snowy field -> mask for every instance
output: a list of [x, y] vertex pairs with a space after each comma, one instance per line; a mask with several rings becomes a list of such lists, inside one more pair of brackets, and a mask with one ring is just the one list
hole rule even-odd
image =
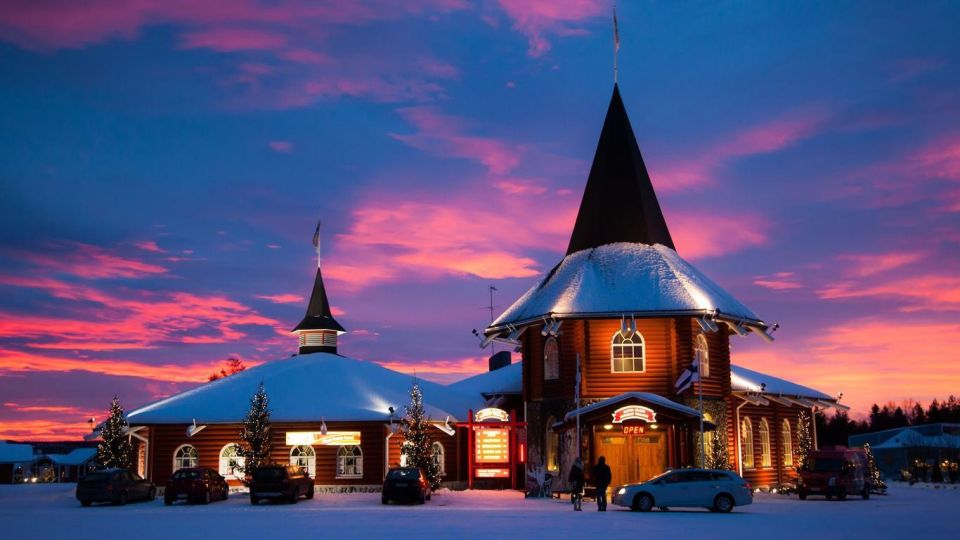
[[338, 540], [382, 538], [441, 538], [497, 540], [507, 538], [544, 540], [642, 538], [652, 534], [666, 537], [790, 539], [863, 538], [960, 538], [960, 489], [931, 489], [920, 486], [892, 488], [889, 496], [839, 502], [814, 498], [801, 502], [796, 497], [758, 494], [753, 505], [735, 509], [732, 514], [716, 514], [700, 510], [634, 513], [611, 506], [607, 513], [597, 513], [594, 505], [586, 502], [584, 512], [572, 512], [569, 503], [552, 500], [527, 500], [515, 492], [442, 492], [424, 506], [380, 506], [378, 494], [319, 494], [311, 501], [301, 500], [297, 505], [273, 504], [251, 507], [245, 494], [232, 494], [230, 500], [205, 506], [164, 506], [162, 500], [119, 507], [105, 506], [82, 508], [73, 496], [73, 485], [0, 485], [0, 539], [201, 538], [334, 538]]

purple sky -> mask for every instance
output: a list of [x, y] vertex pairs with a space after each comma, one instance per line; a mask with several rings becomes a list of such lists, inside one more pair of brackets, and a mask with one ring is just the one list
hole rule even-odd
[[[82, 434], [88, 415], [101, 416], [114, 392], [131, 408], [205, 380], [227, 357], [238, 356], [250, 365], [294, 353], [296, 340], [287, 332], [302, 317], [314, 270], [311, 236], [316, 219], [323, 218], [324, 276], [338, 319], [350, 332], [342, 338], [340, 352], [445, 382], [485, 369], [485, 358], [470, 330], [487, 324], [487, 285], [498, 286], [495, 302], [502, 310], [563, 256], [612, 88], [611, 2], [584, 0], [290, 2], [157, 0], [68, 2], [0, 1], [0, 438], [58, 438]], [[703, 4], [620, 2], [620, 88], [679, 252], [770, 322], [782, 324], [773, 346], [754, 338], [733, 340], [734, 362], [837, 393], [860, 414], [872, 401], [942, 398], [960, 388], [956, 359], [960, 340], [960, 163], [960, 6], [953, 2], [893, 3], [864, 2]]]

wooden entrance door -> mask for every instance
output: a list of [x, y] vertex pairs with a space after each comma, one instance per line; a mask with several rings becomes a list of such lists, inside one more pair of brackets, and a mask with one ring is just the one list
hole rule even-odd
[[628, 483], [632, 470], [631, 442], [629, 436], [618, 434], [597, 433], [596, 438], [596, 458], [603, 456], [611, 471], [611, 488]]
[[664, 471], [666, 462], [666, 454], [663, 433], [654, 433], [632, 437], [632, 443], [634, 458], [636, 465], [636, 475], [632, 482], [643, 482]]
[[642, 482], [664, 471], [666, 464], [666, 453], [664, 433], [650, 433], [636, 436], [606, 433], [596, 433], [595, 438], [596, 457], [603, 456], [611, 469], [611, 488], [625, 484]]

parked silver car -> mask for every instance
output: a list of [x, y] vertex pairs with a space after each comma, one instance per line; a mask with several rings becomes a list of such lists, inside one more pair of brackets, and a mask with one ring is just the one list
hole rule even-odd
[[666, 510], [670, 507], [702, 507], [719, 512], [729, 512], [736, 506], [750, 505], [754, 500], [749, 483], [734, 472], [723, 470], [684, 469], [664, 472], [646, 482], [621, 486], [614, 491], [613, 504], [630, 508], [635, 511], [648, 511], [655, 507]]

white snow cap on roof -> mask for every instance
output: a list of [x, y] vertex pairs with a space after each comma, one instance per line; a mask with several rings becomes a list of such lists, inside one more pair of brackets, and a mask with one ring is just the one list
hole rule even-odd
[[733, 391], [760, 392], [762, 387], [764, 392], [768, 394], [795, 397], [827, 400], [834, 401], [833, 397], [817, 390], [782, 379], [735, 365], [731, 365], [731, 385]]
[[718, 311], [721, 318], [763, 324], [757, 315], [697, 269], [682, 259], [674, 250], [660, 244], [652, 245], [637, 243], [614, 243], [583, 250], [566, 256], [554, 270], [530, 289], [489, 326], [496, 327], [530, 321], [552, 314], [558, 315], [623, 313], [648, 314], [700, 315]]
[[88, 461], [96, 456], [97, 452], [97, 448], [77, 448], [66, 454], [51, 454], [47, 456], [52, 462], [61, 465], [78, 466]]
[[[240, 423], [249, 409], [250, 401], [262, 381], [268, 395], [272, 422], [319, 421], [388, 421], [388, 408], [392, 406], [396, 410], [395, 418], [402, 418], [415, 377], [388, 369], [372, 362], [357, 360], [329, 353], [314, 353], [268, 362], [137, 409], [128, 414], [129, 424], [190, 424], [195, 418], [197, 423]], [[435, 420], [442, 420], [449, 416], [453, 420], [463, 417], [469, 409], [482, 406], [485, 400], [479, 395], [464, 395], [455, 390], [439, 384], [419, 379], [426, 414]]]
[[701, 413], [697, 410], [682, 404], [678, 403], [658, 394], [643, 392], [627, 392], [604, 400], [584, 406], [569, 412], [564, 417], [565, 421], [569, 421], [576, 418], [577, 414], [582, 415], [587, 414], [595, 410], [610, 406], [619, 402], [632, 399], [656, 405], [663, 408], [672, 410], [690, 416], [699, 418]]
[[493, 371], [479, 374], [450, 384], [449, 387], [462, 393], [470, 395], [493, 394], [519, 394], [522, 390], [522, 362], [517, 362]]
[[33, 446], [26, 444], [13, 444], [4, 442], [0, 442], [0, 463], [27, 463], [33, 461]]

